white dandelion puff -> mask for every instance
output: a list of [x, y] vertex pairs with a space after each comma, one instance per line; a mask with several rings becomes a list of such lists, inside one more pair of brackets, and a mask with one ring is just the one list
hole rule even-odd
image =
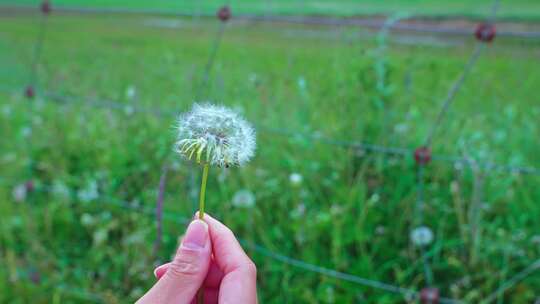
[[242, 189], [242, 190], [237, 191], [234, 195], [232, 199], [232, 205], [236, 207], [245, 208], [250, 208], [254, 206], [255, 204], [255, 195], [250, 191], [246, 189]]
[[290, 174], [289, 179], [290, 183], [294, 186], [297, 186], [301, 184], [303, 180], [303, 176], [300, 174], [295, 172], [295, 173]]
[[13, 188], [12, 194], [14, 201], [19, 202], [19, 203], [25, 201], [27, 196], [27, 187], [24, 183], [18, 185]]
[[78, 199], [83, 202], [89, 202], [95, 200], [100, 197], [99, 196], [98, 190], [98, 186], [97, 181], [93, 180], [89, 182], [85, 188], [78, 190], [77, 195]]
[[420, 226], [412, 230], [410, 234], [410, 238], [412, 243], [416, 246], [425, 246], [430, 244], [433, 240], [434, 236], [432, 230], [428, 227], [424, 226]]
[[137, 91], [135, 86], [133, 85], [129, 85], [126, 89], [125, 94], [127, 99], [134, 99], [137, 95]]
[[246, 163], [253, 157], [255, 149], [255, 132], [251, 125], [239, 115], [235, 112], [225, 107], [208, 104], [195, 104], [190, 112], [181, 115], [178, 121], [178, 137], [175, 146], [175, 151], [190, 160], [194, 158], [199, 163], [203, 162], [211, 165], [224, 166], [226, 167], [236, 165], [240, 166]]

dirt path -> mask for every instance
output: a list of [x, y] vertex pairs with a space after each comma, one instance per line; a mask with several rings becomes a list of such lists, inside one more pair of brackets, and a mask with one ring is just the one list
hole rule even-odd
[[[275, 15], [270, 16], [254, 15], [236, 15], [233, 20], [235, 22], [265, 22], [288, 23], [312, 25], [341, 26], [359, 26], [377, 29], [383, 27], [387, 19], [387, 16], [367, 16], [345, 17], [315, 16], [297, 16]], [[411, 17], [400, 21], [391, 26], [394, 30], [411, 32], [452, 35], [471, 35], [479, 22], [482, 21], [463, 18], [423, 18]], [[497, 32], [499, 36], [503, 36], [531, 39], [540, 39], [540, 22], [503, 20], [497, 22]], [[149, 15], [154, 15], [172, 17], [193, 17], [193, 15], [176, 12], [155, 12], [149, 11], [98, 9], [74, 8], [63, 8], [54, 10], [53, 14], [69, 15], [78, 14], [92, 15], [99, 14]], [[25, 7], [12, 7], [0, 6], [0, 18], [4, 18], [15, 17], [23, 15], [33, 15], [39, 13], [36, 9]], [[200, 18], [214, 17], [212, 14], [207, 16], [196, 16]]]

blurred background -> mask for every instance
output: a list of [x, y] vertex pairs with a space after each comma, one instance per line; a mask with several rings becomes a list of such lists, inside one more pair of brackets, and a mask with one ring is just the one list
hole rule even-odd
[[213, 101], [236, 109], [257, 127], [258, 145], [256, 158], [243, 168], [211, 169], [207, 193], [207, 211], [231, 227], [258, 267], [260, 303], [540, 303], [540, 93], [540, 1], [527, 0], [299, 1], [62, 0], [46, 2], [31, 0], [0, 0], [0, 303], [134, 303], [154, 282], [153, 267], [170, 259], [190, 217], [197, 207], [201, 168], [181, 159], [173, 152], [175, 117], [197, 101]]

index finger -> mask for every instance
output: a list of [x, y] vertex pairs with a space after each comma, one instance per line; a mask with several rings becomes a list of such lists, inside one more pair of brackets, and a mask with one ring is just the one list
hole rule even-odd
[[226, 226], [217, 220], [205, 213], [203, 220], [208, 224], [213, 251], [213, 256], [217, 266], [223, 271], [224, 276], [221, 282], [219, 294], [219, 303], [243, 303], [250, 304], [257, 303], [256, 288], [256, 266], [246, 254], [231, 230]]
[[237, 268], [246, 266], [251, 267], [250, 264], [254, 264], [253, 263], [244, 251], [231, 230], [226, 226], [205, 212], [203, 220], [208, 224], [213, 251], [214, 260], [218, 266], [225, 274], [232, 271]]

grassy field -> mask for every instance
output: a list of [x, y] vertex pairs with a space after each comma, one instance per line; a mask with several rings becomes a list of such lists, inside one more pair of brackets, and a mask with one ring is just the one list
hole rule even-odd
[[[218, 0], [186, 0], [182, 1], [160, 0], [151, 1], [139, 0], [99, 0], [95, 1], [85, 0], [53, 0], [53, 6], [71, 8], [75, 7], [116, 9], [147, 10], [170, 12], [178, 12], [200, 14], [214, 14], [217, 8], [229, 2], [236, 14], [257, 14], [330, 15], [346, 16], [401, 13], [406, 12], [411, 14], [432, 17], [446, 17], [459, 16], [477, 18], [483, 18], [489, 14], [493, 0], [456, 0], [452, 1], [448, 0], [439, 1], [429, 0], [387, 0], [383, 1], [375, 0], [322, 1], [306, 0], [281, 0], [261, 1], [239, 0], [228, 1]], [[498, 17], [512, 19], [540, 19], [540, 2], [532, 0], [507, 0], [502, 2]], [[41, 2], [37, 0], [0, 0], [0, 5], [13, 5], [36, 6]]]
[[[450, 85], [459, 75], [475, 46], [472, 38], [406, 36], [399, 32], [385, 38], [359, 28], [310, 27], [295, 25], [232, 23], [227, 29], [202, 99], [217, 101], [242, 111], [258, 128], [258, 149], [256, 159], [243, 169], [211, 169], [206, 209], [235, 230], [258, 266], [260, 303], [404, 303], [404, 297], [289, 266], [252, 249], [253, 242], [275, 252], [331, 269], [418, 290], [429, 285], [439, 287], [442, 295], [478, 304], [540, 256], [540, 176], [476, 170], [446, 162], [435, 162], [426, 167], [423, 216], [414, 210], [417, 203], [416, 169], [412, 156], [387, 156], [310, 140], [306, 136], [374, 143], [413, 149], [423, 143]], [[203, 78], [203, 70], [219, 25], [214, 20], [162, 19], [150, 16], [55, 15], [50, 21], [38, 73], [38, 97], [31, 102], [23, 97], [39, 23], [33, 15], [0, 18], [0, 131], [0, 220], [0, 303], [133, 303], [153, 282], [153, 263], [169, 259], [185, 226], [182, 221], [193, 215], [201, 169], [182, 161], [172, 152], [174, 116], [191, 105]], [[433, 147], [435, 154], [466, 156], [478, 161], [540, 167], [540, 96], [538, 92], [540, 43], [502, 39], [486, 47], [435, 136]], [[495, 303], [532, 303], [540, 290], [540, 276], [534, 272], [495, 298]], [[157, 224], [152, 215], [163, 164], [169, 165], [165, 199], [164, 242], [156, 256], [153, 252]], [[431, 227], [436, 239], [424, 252], [433, 272], [433, 283], [427, 282], [420, 250], [411, 244], [408, 233], [420, 224]], [[234, 206], [232, 196], [243, 188], [255, 193], [256, 203], [251, 209]], [[126, 106], [111, 110], [87, 104], [96, 99], [114, 100]], [[166, 110], [162, 117], [133, 111], [132, 106]], [[53, 92], [75, 97], [60, 104], [43, 92]], [[20, 184], [32, 180], [34, 189], [21, 199]], [[480, 227], [476, 244], [471, 241], [473, 225]], [[290, 174], [301, 174], [301, 183], [291, 183]], [[480, 219], [471, 221], [465, 214], [475, 211]]]

